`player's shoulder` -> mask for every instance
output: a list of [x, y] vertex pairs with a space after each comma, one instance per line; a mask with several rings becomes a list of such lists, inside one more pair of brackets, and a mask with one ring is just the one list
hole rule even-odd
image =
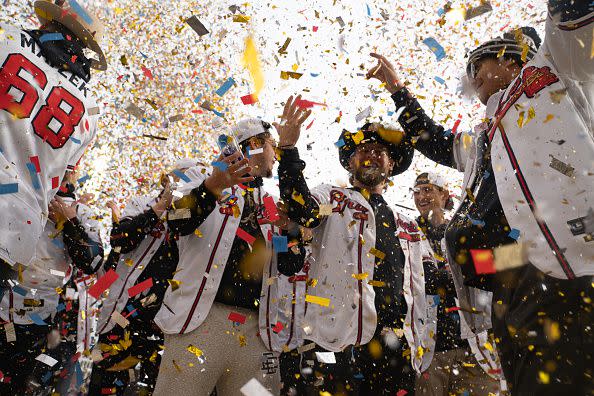
[[0, 23], [0, 40], [3, 44], [3, 48], [7, 50], [12, 50], [16, 47], [21, 47], [22, 40], [26, 40], [33, 39], [23, 29], [6, 23]]

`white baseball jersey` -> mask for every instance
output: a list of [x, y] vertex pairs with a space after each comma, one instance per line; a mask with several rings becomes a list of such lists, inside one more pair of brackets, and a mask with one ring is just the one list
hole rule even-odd
[[[70, 279], [74, 268], [63, 241], [63, 234], [57, 232], [53, 222], [48, 221], [34, 251], [34, 257], [29, 266], [22, 271], [22, 282], [13, 282], [14, 286], [5, 293], [0, 303], [0, 319], [18, 324], [34, 324], [30, 314], [37, 314], [40, 319], [46, 319], [55, 314], [59, 299], [56, 289], [64, 286]], [[94, 217], [93, 211], [85, 205], [77, 204], [77, 217], [89, 237], [100, 244], [101, 240], [99, 233], [100, 224]], [[64, 197], [65, 204], [71, 204], [74, 200], [70, 198]], [[96, 260], [101, 260], [102, 256], [97, 256]]]
[[[375, 247], [376, 231], [374, 212], [368, 201], [357, 191], [324, 184], [312, 190], [312, 194], [320, 205], [333, 205], [332, 215], [323, 218], [322, 223], [314, 229], [314, 238], [311, 245], [312, 253], [306, 269], [309, 278], [317, 280], [316, 285], [306, 286], [309, 303], [300, 295], [296, 296], [297, 312], [304, 312], [303, 316], [296, 319], [299, 326], [297, 336], [301, 344], [305, 339], [314, 342], [329, 351], [338, 352], [348, 346], [368, 343], [374, 335], [377, 325], [377, 317], [373, 279], [375, 264], [375, 257], [371, 249]], [[428, 242], [420, 238], [421, 232], [412, 220], [408, 219], [392, 209], [398, 229], [396, 230], [405, 258], [405, 268], [414, 264], [422, 266], [423, 259], [431, 260]], [[425, 310], [425, 306], [418, 308], [414, 307], [413, 294], [420, 290], [413, 287], [412, 291], [404, 289], [406, 301], [410, 311]], [[405, 336], [413, 346], [413, 332], [405, 330]], [[410, 269], [405, 269], [405, 276], [410, 273]]]
[[[165, 334], [183, 334], [191, 332], [200, 326], [206, 318], [214, 301], [238, 229], [245, 200], [238, 186], [223, 192], [237, 196], [236, 209], [229, 203], [218, 204], [198, 229], [202, 235], [193, 234], [180, 237], [178, 244], [180, 259], [174, 279], [182, 282], [174, 291], [170, 285], [165, 294], [163, 303], [154, 320]], [[264, 266], [259, 309], [259, 319], [260, 335], [266, 347], [271, 350], [282, 351], [284, 345], [293, 348], [297, 339], [294, 335], [295, 329], [294, 319], [297, 314], [286, 303], [291, 303], [294, 289], [297, 293], [303, 289], [303, 283], [298, 282], [296, 277], [287, 277], [277, 272], [276, 253]], [[191, 179], [191, 183], [178, 186], [178, 191], [186, 194], [203, 182], [210, 173], [210, 169], [199, 166], [186, 170], [186, 175]], [[262, 224], [261, 229], [268, 249], [272, 249], [272, 235], [280, 230], [269, 224]], [[264, 196], [269, 195], [261, 188], [255, 188], [253, 193], [257, 205], [262, 205]], [[282, 330], [272, 330], [279, 322], [282, 326]], [[257, 219], [261, 218], [260, 212]]]
[[[136, 249], [131, 252], [125, 254], [121, 254], [115, 270], [119, 277], [110, 287], [110, 291], [108, 296], [103, 303], [98, 323], [98, 331], [100, 335], [111, 330], [116, 323], [112, 318], [113, 312], [121, 313], [124, 309], [129, 298], [127, 291], [130, 287], [134, 286], [140, 276], [162, 244], [165, 239], [167, 232], [166, 223], [159, 221], [156, 225], [152, 234], [145, 237]], [[151, 196], [134, 197], [126, 206], [123, 213], [124, 218], [129, 218], [137, 216], [150, 209], [157, 201], [158, 192]], [[138, 299], [144, 296], [138, 295]]]
[[37, 244], [47, 220], [48, 204], [57, 192], [66, 170], [75, 166], [96, 133], [97, 105], [91, 95], [87, 83], [69, 72], [61, 72], [47, 64], [41, 55], [39, 47], [26, 32], [6, 24], [0, 24], [0, 213], [0, 258], [12, 265], [19, 263], [25, 266], [29, 265], [35, 250], [30, 248]]

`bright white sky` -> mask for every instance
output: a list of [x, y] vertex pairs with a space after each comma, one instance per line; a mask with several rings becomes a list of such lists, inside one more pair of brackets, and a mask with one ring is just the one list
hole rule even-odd
[[[463, 118], [459, 129], [469, 129], [473, 121], [481, 118], [482, 107], [457, 95], [458, 78], [464, 70], [466, 52], [489, 38], [501, 35], [503, 30], [530, 24], [542, 32], [545, 15], [544, 0], [491, 1], [494, 11], [466, 22], [456, 12], [449, 14], [445, 26], [439, 26], [439, 11], [446, 3], [433, 0], [283, 0], [237, 3], [227, 0], [193, 1], [129, 0], [83, 0], [108, 24], [104, 47], [111, 68], [94, 81], [103, 112], [101, 129], [96, 144], [87, 154], [82, 167], [91, 177], [84, 190], [96, 193], [100, 210], [108, 197], [117, 197], [122, 205], [130, 195], [141, 193], [150, 187], [138, 178], [156, 181], [159, 173], [181, 156], [203, 157], [206, 162], [212, 161], [213, 137], [245, 116], [256, 116], [272, 122], [282, 114], [282, 103], [290, 94], [303, 93], [305, 99], [326, 103], [327, 107], [316, 106], [310, 120], [314, 120], [313, 127], [304, 133], [298, 147], [307, 165], [306, 176], [311, 187], [323, 182], [342, 184], [347, 183], [347, 175], [340, 165], [334, 144], [343, 128], [353, 130], [364, 122], [355, 123], [356, 115], [371, 105], [371, 120], [397, 124], [386, 112], [395, 110], [389, 96], [379, 88], [378, 83], [365, 80], [364, 73], [374, 63], [368, 55], [372, 50], [384, 54], [396, 64], [413, 92], [421, 96], [425, 109], [449, 129], [458, 117]], [[245, 39], [250, 33], [254, 36], [263, 65], [266, 85], [256, 106], [244, 106], [239, 98], [253, 91], [253, 84], [240, 63]], [[418, 173], [436, 166], [417, 154], [410, 170], [394, 179], [395, 186], [389, 189], [388, 197], [392, 202], [414, 207], [409, 189]], [[17, 26], [34, 27], [30, 2], [0, 0], [0, 20]], [[212, 33], [201, 38], [188, 27], [176, 32], [190, 15], [196, 15]], [[422, 42], [431, 36], [445, 48], [447, 57], [439, 62]], [[122, 110], [130, 100], [145, 109], [147, 122], [143, 123]], [[196, 113], [204, 99], [212, 100], [226, 115], [226, 121], [210, 112]], [[227, 77], [233, 77], [237, 83], [222, 99], [213, 93]], [[238, 5], [239, 13], [252, 17], [248, 24], [233, 22], [229, 6]], [[439, 167], [438, 171], [446, 173], [454, 186], [459, 186], [460, 178], [457, 172]], [[300, 79], [281, 80], [280, 72], [295, 70], [303, 75]], [[185, 120], [171, 125], [164, 124], [165, 118], [182, 113]], [[479, 0], [453, 1], [453, 7], [478, 5]], [[168, 142], [142, 138], [142, 134], [169, 136]], [[277, 52], [287, 38], [292, 38], [285, 56]], [[149, 80], [143, 75], [142, 66], [152, 70], [155, 80]], [[151, 99], [159, 105], [154, 111], [143, 99]], [[129, 66], [122, 66], [121, 56], [126, 56]], [[337, 20], [339, 16], [345, 22], [343, 29]], [[198, 104], [193, 101], [199, 95], [204, 95]], [[341, 123], [334, 122], [342, 111]], [[436, 81], [435, 77], [445, 80], [445, 84]]]

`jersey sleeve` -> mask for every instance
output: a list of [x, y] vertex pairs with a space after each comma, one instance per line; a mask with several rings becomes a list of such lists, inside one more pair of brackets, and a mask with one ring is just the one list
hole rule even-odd
[[543, 47], [550, 55], [559, 72], [563, 75], [578, 81], [592, 81], [594, 74], [594, 61], [592, 57], [593, 43], [594, 3], [584, 0], [549, 0], [548, 5], [549, 13], [546, 24], [546, 34]]

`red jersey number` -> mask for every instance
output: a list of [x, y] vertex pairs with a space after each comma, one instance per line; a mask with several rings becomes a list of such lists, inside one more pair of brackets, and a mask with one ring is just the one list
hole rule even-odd
[[[22, 76], [23, 72], [30, 74], [41, 89], [45, 89], [47, 82], [47, 77], [43, 71], [21, 54], [11, 54], [5, 61], [0, 70], [0, 109], [7, 111], [17, 118], [29, 118], [39, 98], [38, 90]], [[85, 111], [83, 102], [62, 87], [53, 87], [49, 94], [45, 105], [41, 107], [33, 119], [32, 125], [35, 134], [45, 141], [54, 149], [58, 149], [64, 146], [81, 120]]]

